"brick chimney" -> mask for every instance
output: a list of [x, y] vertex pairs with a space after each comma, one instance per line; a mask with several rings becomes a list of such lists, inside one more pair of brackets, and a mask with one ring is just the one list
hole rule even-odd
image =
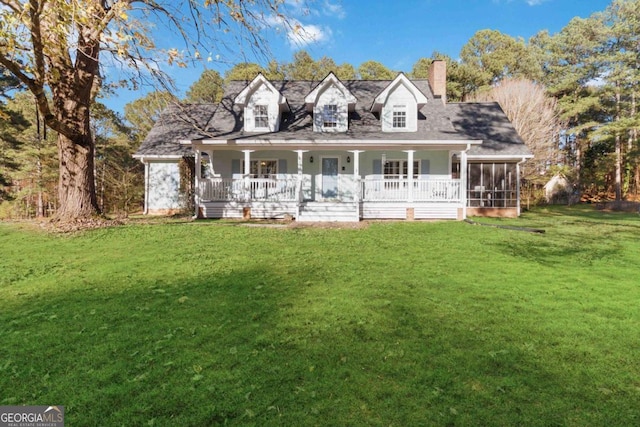
[[438, 97], [442, 100], [443, 104], [446, 104], [446, 62], [443, 60], [434, 60], [431, 64], [429, 68], [428, 77], [429, 84], [435, 97], [438, 98]]

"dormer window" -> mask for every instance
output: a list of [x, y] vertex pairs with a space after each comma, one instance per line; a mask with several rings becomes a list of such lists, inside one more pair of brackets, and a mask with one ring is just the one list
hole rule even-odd
[[257, 129], [269, 129], [268, 110], [268, 105], [255, 105], [253, 108], [254, 113], [255, 127]]
[[338, 124], [338, 106], [334, 104], [328, 104], [323, 106], [323, 128], [336, 128]]
[[254, 80], [250, 83], [235, 97], [234, 102], [235, 106], [242, 108], [244, 115], [244, 132], [278, 132], [281, 118], [284, 112], [289, 112], [290, 108], [286, 99], [262, 74], [258, 74]]
[[427, 103], [427, 97], [401, 72], [388, 86], [377, 95], [371, 107], [371, 112], [380, 114], [381, 127], [383, 132], [413, 132], [417, 131], [419, 110]]
[[333, 73], [329, 73], [305, 98], [306, 110], [313, 115], [313, 132], [344, 132], [348, 131], [349, 121], [349, 113], [355, 111], [356, 99], [345, 86]]
[[407, 109], [406, 105], [394, 105], [393, 108], [392, 124], [393, 128], [398, 129], [402, 129], [406, 128]]

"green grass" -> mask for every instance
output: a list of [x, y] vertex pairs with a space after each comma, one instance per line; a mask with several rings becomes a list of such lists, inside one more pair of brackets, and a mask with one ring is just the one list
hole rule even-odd
[[377, 222], [364, 229], [316, 228], [262, 228], [215, 221], [136, 224], [67, 235], [48, 235], [14, 224], [0, 224], [0, 405], [64, 405], [68, 426], [346, 425], [636, 426], [640, 424], [640, 217], [636, 214], [605, 213], [580, 207], [537, 210], [514, 220], [476, 219], [480, 222], [546, 229], [544, 235], [452, 222]]

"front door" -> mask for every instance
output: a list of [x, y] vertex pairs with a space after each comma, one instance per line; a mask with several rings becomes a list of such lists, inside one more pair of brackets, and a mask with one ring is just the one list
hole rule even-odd
[[322, 160], [322, 197], [326, 199], [338, 198], [338, 158], [324, 157]]

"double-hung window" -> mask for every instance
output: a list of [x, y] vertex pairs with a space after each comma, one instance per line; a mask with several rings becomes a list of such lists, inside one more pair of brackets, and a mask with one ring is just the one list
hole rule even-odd
[[328, 104], [323, 106], [323, 128], [336, 128], [338, 124], [338, 110], [336, 104]]
[[[278, 170], [278, 160], [250, 160], [250, 178], [277, 178]], [[244, 159], [242, 162], [242, 170], [244, 170]]]
[[268, 105], [254, 105], [254, 123], [256, 129], [268, 129], [269, 125], [268, 118]]
[[392, 127], [395, 129], [402, 129], [407, 127], [406, 120], [407, 110], [406, 105], [394, 105], [392, 112]]
[[[390, 160], [385, 163], [384, 168], [384, 179], [408, 179], [408, 162], [405, 160]], [[413, 174], [414, 180], [418, 178], [420, 169], [418, 160], [413, 161]]]

